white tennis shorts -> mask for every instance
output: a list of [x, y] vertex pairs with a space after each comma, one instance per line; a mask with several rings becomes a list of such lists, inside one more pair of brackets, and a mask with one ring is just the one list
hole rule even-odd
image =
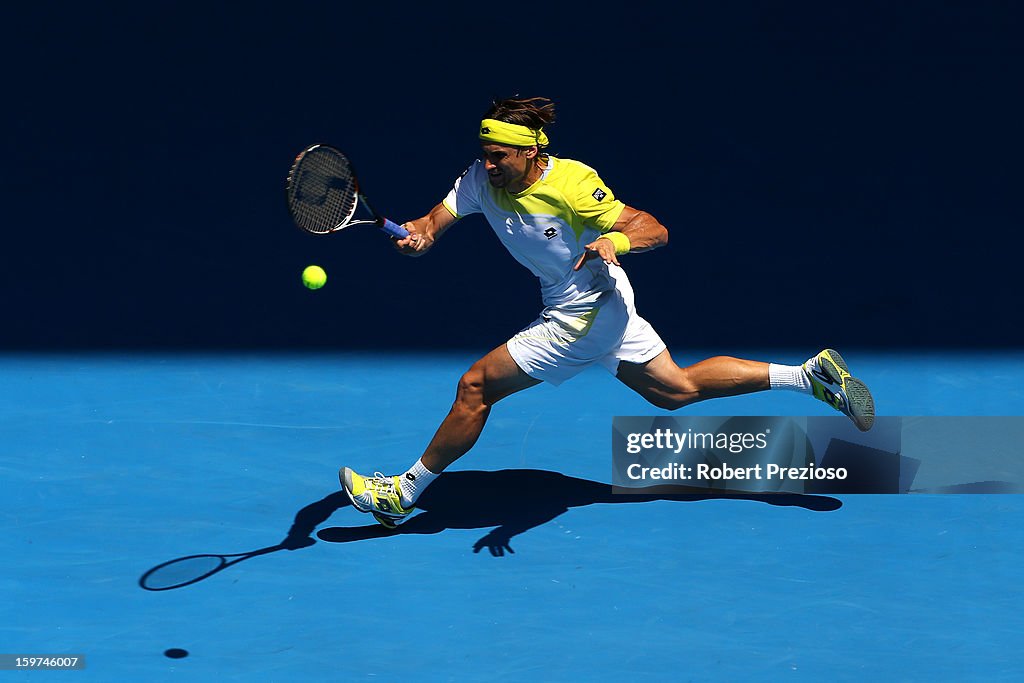
[[506, 346], [515, 363], [532, 378], [558, 385], [594, 364], [599, 364], [614, 375], [620, 361], [642, 363], [652, 360], [667, 347], [650, 324], [636, 313], [631, 297], [625, 299], [622, 292], [617, 289], [605, 292], [593, 307], [569, 309], [547, 307], [536, 320], [509, 340]]

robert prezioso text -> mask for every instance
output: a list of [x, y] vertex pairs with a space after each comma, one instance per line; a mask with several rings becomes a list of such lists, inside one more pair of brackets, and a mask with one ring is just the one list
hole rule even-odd
[[807, 466], [799, 467], [783, 466], [776, 464], [760, 464], [742, 467], [732, 467], [727, 464], [715, 465], [700, 463], [693, 465], [685, 465], [678, 463], [671, 463], [661, 467], [646, 467], [634, 462], [628, 466], [626, 472], [628, 478], [635, 481], [648, 480], [674, 481], [771, 480], [842, 480], [848, 477], [847, 468], [818, 467], [812, 463]]

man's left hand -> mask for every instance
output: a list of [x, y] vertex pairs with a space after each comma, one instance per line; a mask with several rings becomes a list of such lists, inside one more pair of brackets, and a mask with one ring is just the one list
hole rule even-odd
[[584, 246], [585, 251], [574, 266], [574, 270], [577, 271], [589, 260], [596, 258], [600, 258], [610, 265], [620, 265], [615, 252], [615, 246], [611, 240], [603, 238], [598, 239]]

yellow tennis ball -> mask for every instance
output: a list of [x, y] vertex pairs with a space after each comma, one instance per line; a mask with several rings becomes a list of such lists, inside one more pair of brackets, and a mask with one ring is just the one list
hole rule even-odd
[[302, 282], [308, 289], [315, 290], [320, 288], [325, 285], [327, 278], [326, 272], [320, 266], [314, 265], [310, 265], [303, 270], [302, 275]]

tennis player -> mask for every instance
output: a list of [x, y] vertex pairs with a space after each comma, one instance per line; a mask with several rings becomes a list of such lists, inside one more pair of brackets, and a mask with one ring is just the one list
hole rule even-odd
[[558, 386], [591, 365], [600, 365], [655, 406], [671, 411], [701, 400], [767, 390], [789, 390], [807, 393], [849, 416], [860, 430], [870, 430], [874, 420], [874, 400], [865, 384], [852, 376], [842, 356], [828, 348], [798, 367], [720, 356], [679, 368], [654, 328], [636, 312], [633, 291], [619, 258], [666, 246], [669, 232], [653, 215], [622, 203], [594, 170], [581, 162], [547, 155], [548, 136], [544, 129], [555, 121], [554, 103], [545, 98], [495, 100], [477, 128], [482, 154], [456, 181], [447, 196], [426, 215], [404, 225], [411, 235], [394, 243], [399, 252], [414, 257], [424, 256], [451, 226], [465, 216], [481, 213], [512, 256], [539, 278], [544, 307], [537, 319], [472, 365], [459, 381], [455, 402], [420, 458], [402, 475], [365, 477], [344, 466], [338, 476], [357, 510], [372, 513], [379, 523], [392, 529], [408, 518], [420, 494], [437, 476], [475, 444], [495, 402], [544, 381]]

